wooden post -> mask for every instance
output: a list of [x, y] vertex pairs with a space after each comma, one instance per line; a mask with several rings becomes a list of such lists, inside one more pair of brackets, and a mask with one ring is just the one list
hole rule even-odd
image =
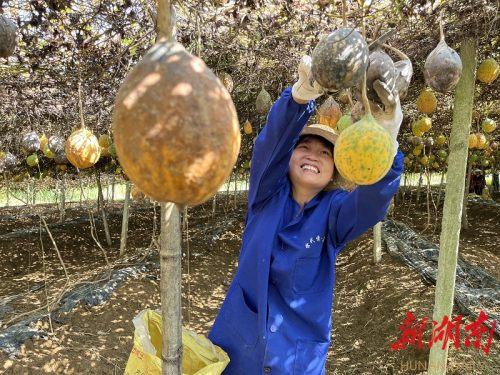
[[65, 220], [65, 173], [62, 177], [62, 179], [60, 182], [60, 195], [59, 204], [60, 218], [60, 222], [64, 222]]
[[[107, 243], [109, 247], [112, 245], [108, 223], [105, 209], [104, 200], [101, 181], [100, 178], [100, 174], [98, 170], [97, 169], [96, 175], [98, 190], [98, 202], [100, 202], [100, 206], [101, 216], [102, 216], [104, 229]], [[98, 206], [99, 208], [99, 203]]]
[[10, 203], [10, 184], [8, 179], [7, 178], [6, 174], [4, 172], [4, 179], [6, 182], [6, 206], [8, 207]]
[[420, 191], [423, 181], [423, 174], [422, 167], [421, 165], [420, 170], [418, 182], [418, 186], [416, 192], [417, 196], [416, 197], [416, 205], [418, 208], [418, 206], [420, 199]]
[[441, 197], [443, 192], [443, 188], [445, 172], [444, 169], [441, 174], [441, 178], [439, 187], [438, 192], [439, 192], [437, 204], [438, 210], [441, 201]]
[[382, 222], [378, 222], [373, 228], [373, 240], [374, 242], [373, 247], [374, 263], [376, 264], [380, 262], [382, 254], [381, 232], [381, 228]]
[[[450, 141], [450, 153], [448, 161], [448, 171], [440, 240], [440, 248], [438, 262], [438, 272], [435, 293], [435, 302], [432, 320], [441, 323], [445, 315], [451, 320], [452, 309], [453, 305], [458, 249], [460, 234], [460, 226], [465, 180], [468, 146], [468, 138], [472, 117], [473, 103], [475, 84], [476, 58], [476, 40], [468, 38], [462, 41], [460, 52], [463, 68], [461, 77], [456, 88], [453, 109], [453, 120]], [[441, 375], [446, 373], [446, 368], [448, 352], [448, 345], [444, 350], [438, 342], [431, 347], [429, 358], [428, 375]]]
[[162, 314], [162, 375], [181, 375], [182, 353], [182, 349], [181, 288], [181, 272], [182, 268], [180, 220], [178, 207], [173, 203], [161, 203], [161, 223], [160, 246], [160, 258], [161, 276], [160, 283]]
[[125, 196], [123, 209], [122, 224], [121, 236], [120, 243], [120, 258], [124, 255], [126, 249], [127, 235], [128, 231], [129, 211], [130, 201], [131, 189], [131, 185], [130, 181], [126, 180], [125, 182], [126, 186]]

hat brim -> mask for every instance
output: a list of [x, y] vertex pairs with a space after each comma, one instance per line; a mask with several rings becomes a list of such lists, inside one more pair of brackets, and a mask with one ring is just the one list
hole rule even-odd
[[314, 135], [319, 136], [325, 139], [334, 145], [339, 135], [339, 134], [330, 127], [326, 125], [320, 124], [311, 124], [311, 125], [304, 127], [300, 135], [300, 136], [309, 135]]

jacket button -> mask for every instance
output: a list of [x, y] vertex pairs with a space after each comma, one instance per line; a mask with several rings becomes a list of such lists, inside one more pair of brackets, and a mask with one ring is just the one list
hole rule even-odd
[[273, 332], [273, 333], [277, 331], [277, 327], [275, 325], [271, 325], [270, 327], [270, 331]]
[[265, 373], [267, 373], [265, 374], [271, 373], [271, 368], [267, 366], [263, 368], [264, 372]]

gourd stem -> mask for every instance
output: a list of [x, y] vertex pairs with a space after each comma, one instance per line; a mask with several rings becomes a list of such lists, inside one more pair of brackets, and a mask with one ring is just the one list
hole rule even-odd
[[398, 49], [392, 46], [388, 45], [384, 43], [383, 46], [384, 47], [392, 51], [398, 55], [398, 57], [399, 57], [404, 60], [410, 60], [410, 59], [405, 53]]
[[445, 37], [444, 35], [443, 22], [441, 16], [439, 20], [440, 34], [440, 41], [444, 41]]
[[372, 113], [371, 112], [370, 104], [367, 97], [367, 90], [366, 85], [367, 87], [366, 80], [367, 82], [366, 75], [367, 77], [366, 70], [363, 75], [362, 86], [362, 90], [361, 97], [364, 109], [365, 109], [365, 115], [370, 115], [370, 117]]
[[343, 26], [346, 27], [347, 27], [347, 7], [346, 0], [342, 0], [342, 12]]
[[82, 97], [81, 88], [81, 81], [79, 81], [78, 85], [78, 89], [79, 107], [79, 112], [80, 116], [81, 126], [82, 129], [85, 128], [85, 124], [84, 120], [83, 111]]

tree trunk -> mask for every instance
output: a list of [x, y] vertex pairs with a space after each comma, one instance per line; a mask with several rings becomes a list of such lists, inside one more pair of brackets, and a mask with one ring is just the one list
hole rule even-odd
[[381, 229], [382, 223], [383, 222], [378, 222], [373, 228], [373, 234], [374, 240], [373, 247], [374, 263], [376, 264], [380, 262], [382, 255]]
[[[463, 66], [462, 74], [456, 89], [453, 108], [453, 121], [450, 142], [450, 153], [448, 161], [448, 171], [440, 240], [440, 248], [438, 262], [438, 272], [435, 293], [435, 302], [432, 320], [441, 323], [445, 315], [451, 318], [453, 304], [460, 229], [460, 222], [463, 201], [468, 147], [468, 138], [472, 117], [473, 103], [475, 84], [476, 58], [476, 43], [474, 39], [468, 38], [462, 41], [460, 53]], [[443, 350], [439, 342], [431, 347], [429, 358], [428, 375], [438, 375], [445, 374], [448, 352], [448, 346]]]
[[469, 225], [467, 215], [467, 201], [469, 192], [470, 184], [472, 169], [472, 164], [469, 162], [468, 164], [465, 185], [463, 200], [463, 205], [461, 221], [461, 228], [466, 230], [469, 229]]
[[126, 184], [126, 188], [124, 201], [122, 221], [122, 227], [120, 243], [120, 258], [124, 255], [126, 249], [127, 235], [128, 231], [129, 211], [130, 202], [131, 188], [131, 184], [128, 180], [124, 183]]
[[64, 222], [65, 220], [65, 194], [66, 186], [65, 179], [67, 178], [63, 174], [62, 179], [60, 182], [60, 197], [59, 202], [60, 222]]
[[160, 253], [161, 274], [160, 287], [162, 311], [162, 375], [181, 375], [182, 350], [182, 341], [181, 336], [182, 326], [181, 303], [181, 268], [182, 270], [180, 221], [178, 207], [173, 203], [161, 203], [161, 220]]
[[107, 244], [109, 247], [112, 245], [108, 223], [105, 209], [104, 200], [101, 181], [100, 178], [100, 172], [98, 171], [97, 170], [96, 177], [98, 189], [98, 204], [100, 201], [100, 205], [101, 215], [103, 220], [103, 224], [106, 238]]

